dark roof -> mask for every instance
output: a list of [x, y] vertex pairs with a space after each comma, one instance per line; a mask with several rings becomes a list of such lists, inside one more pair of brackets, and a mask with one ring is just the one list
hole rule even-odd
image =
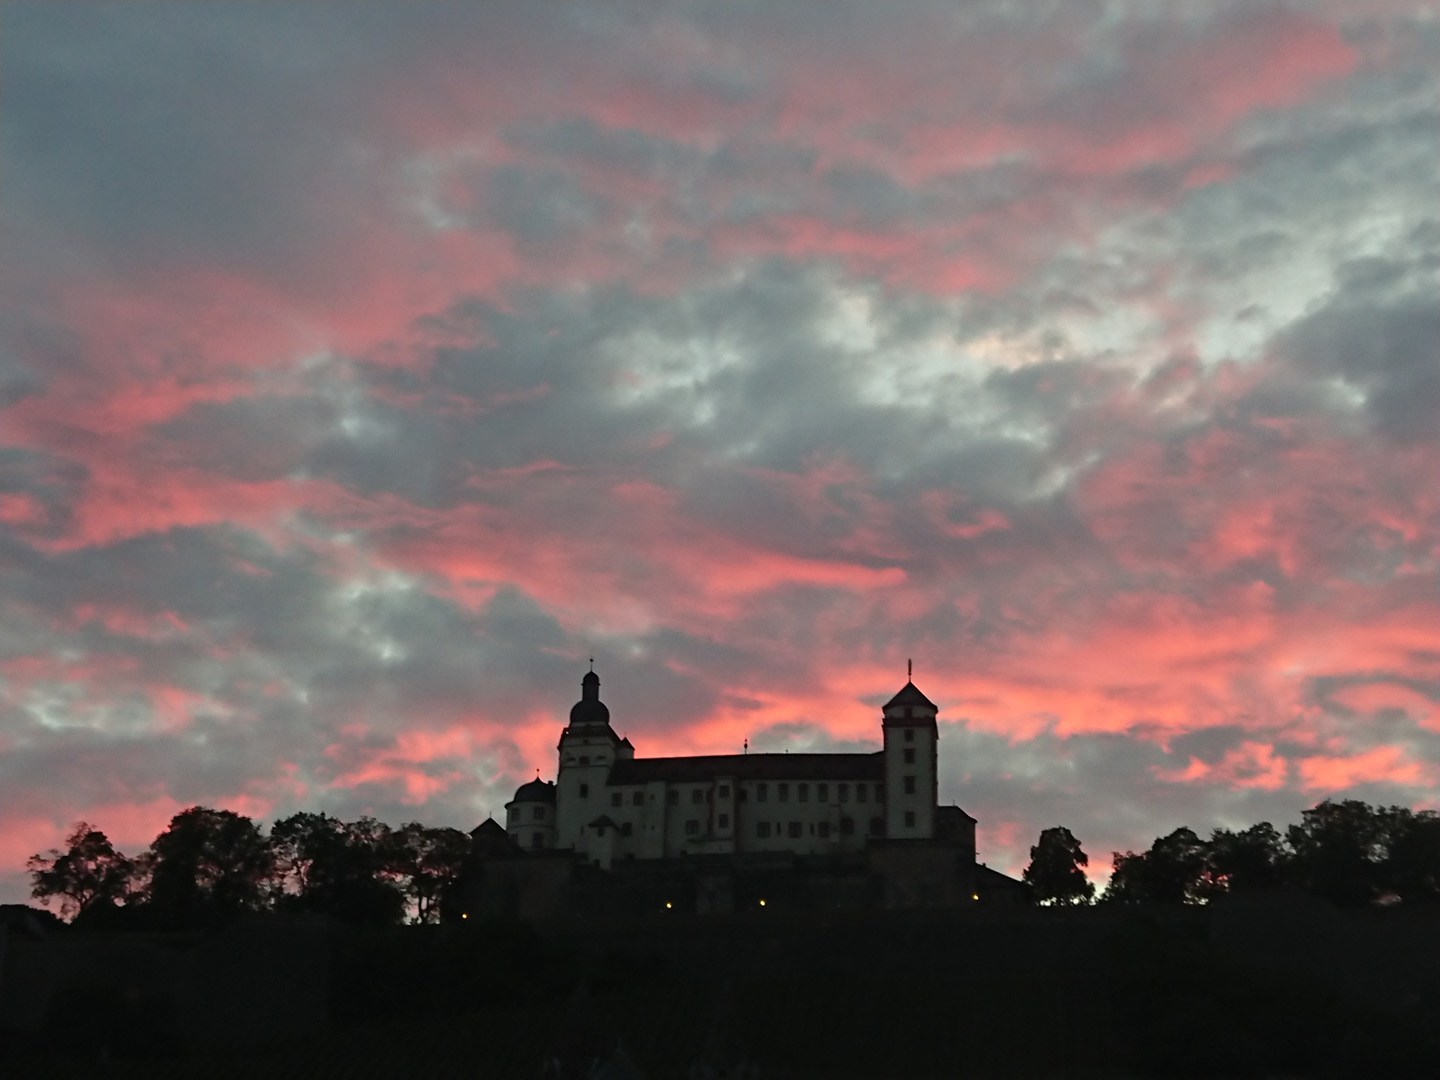
[[474, 829], [469, 834], [472, 840], [473, 850], [483, 856], [491, 856], [509, 854], [515, 849], [515, 844], [501, 825], [491, 817]]
[[938, 708], [911, 682], [907, 681], [904, 687], [881, 708], [888, 710], [896, 706], [926, 706], [933, 709]]
[[570, 710], [570, 725], [609, 725], [609, 710], [599, 699], [600, 679], [593, 669], [582, 678], [582, 698]]
[[974, 879], [977, 890], [1023, 890], [1028, 888], [1025, 882], [1008, 876], [985, 865], [977, 863], [974, 868], [975, 877]]
[[555, 786], [553, 782], [545, 782], [537, 778], [519, 787], [511, 802], [536, 802], [555, 803], [556, 799]]
[[603, 815], [589, 823], [588, 827], [595, 828], [603, 828], [607, 827], [614, 828], [618, 827], [614, 821], [607, 815]]
[[659, 781], [673, 783], [704, 782], [723, 776], [743, 780], [884, 780], [884, 753], [867, 754], [819, 753], [786, 754], [774, 753], [618, 760], [611, 767], [609, 781], [610, 785], [635, 784]]

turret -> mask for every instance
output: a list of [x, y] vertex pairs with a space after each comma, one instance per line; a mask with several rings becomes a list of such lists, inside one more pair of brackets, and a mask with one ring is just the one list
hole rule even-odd
[[543, 850], [555, 847], [556, 827], [556, 784], [542, 781], [538, 778], [518, 788], [511, 802], [506, 804], [506, 833], [517, 846], [527, 850]]

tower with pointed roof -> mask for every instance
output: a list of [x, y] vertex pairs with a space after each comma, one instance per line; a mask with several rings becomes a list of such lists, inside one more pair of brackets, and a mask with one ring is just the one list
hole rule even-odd
[[929, 840], [935, 836], [935, 814], [938, 801], [938, 742], [937, 707], [910, 680], [883, 707], [882, 727], [885, 767], [885, 836], [892, 840]]

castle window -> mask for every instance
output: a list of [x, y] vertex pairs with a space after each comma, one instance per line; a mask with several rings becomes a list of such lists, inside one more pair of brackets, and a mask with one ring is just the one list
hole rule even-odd
[[748, 793], [746, 788], [742, 787], [738, 787], [736, 793], [738, 801], [742, 802], [747, 801], [747, 797]]
[[831, 830], [830, 822], [826, 820], [818, 823], [818, 833], [820, 838], [825, 839], [829, 838]]
[[685, 823], [684, 830], [686, 835], [697, 835], [699, 832], [699, 821], [695, 819], [687, 819]]
[[904, 816], [904, 827], [911, 828], [915, 827], [915, 811], [905, 811]]
[[903, 751], [903, 760], [905, 764], [915, 764], [915, 752], [914, 748], [905, 748]]
[[842, 803], [848, 802], [849, 798], [849, 784], [842, 783], [837, 785], [837, 789], [838, 801]]
[[856, 784], [856, 802], [865, 802], [867, 795], [867, 785], [863, 783]]
[[719, 798], [724, 799], [728, 799], [730, 796], [730, 789], [729, 785], [720, 785], [718, 792]]
[[788, 825], [788, 834], [790, 838], [800, 838], [803, 834], [803, 827], [801, 822], [797, 821], [791, 821]]
[[913, 775], [906, 775], [903, 779], [905, 794], [914, 794], [916, 789], [915, 778]]
[[849, 817], [841, 817], [839, 823], [839, 831], [841, 836], [853, 836], [855, 829], [855, 824], [853, 819]]
[[877, 783], [875, 786], [875, 801], [884, 803], [885, 799], [885, 787], [883, 783]]
[[531, 835], [531, 845], [532, 849], [538, 849], [542, 847], [543, 841], [543, 834], [537, 831]]
[[721, 829], [728, 829], [730, 826], [730, 815], [723, 813], [718, 816], [718, 827]]
[[767, 801], [768, 785], [764, 782], [758, 782], [756, 785], [756, 798], [757, 802], [763, 802]]
[[823, 803], [828, 802], [829, 794], [828, 784], [822, 783], [817, 785], [817, 801]]
[[671, 789], [666, 792], [666, 804], [669, 806], [676, 806], [679, 802], [679, 791], [676, 789]]
[[904, 741], [909, 742], [914, 742], [914, 728], [906, 728], [904, 731]]
[[635, 791], [632, 795], [632, 805], [641, 806], [644, 804], [644, 793], [641, 791]]
[[779, 783], [777, 786], [777, 793], [778, 801], [788, 801], [789, 797], [789, 787], [788, 783]]
[[797, 786], [798, 802], [809, 802], [809, 785], [806, 783], [799, 783]]
[[619, 792], [613, 792], [611, 795], [611, 806], [616, 808], [623, 806], [623, 793]]
[[584, 783], [579, 785], [579, 797], [583, 799], [588, 797], [589, 785]]
[[630, 837], [633, 832], [633, 828], [632, 823], [628, 822], [621, 823], [621, 835], [624, 837]]
[[869, 828], [870, 835], [876, 837], [884, 836], [884, 822], [883, 818], [877, 816], [870, 819]]
[[579, 764], [583, 766], [589, 764], [590, 760], [589, 755], [581, 755], [579, 759]]
[[692, 804], [699, 804], [703, 802], [705, 797], [705, 793], [701, 789], [697, 788], [692, 791]]
[[771, 834], [771, 823], [767, 821], [760, 821], [756, 823], [756, 834], [757, 838], [769, 838]]

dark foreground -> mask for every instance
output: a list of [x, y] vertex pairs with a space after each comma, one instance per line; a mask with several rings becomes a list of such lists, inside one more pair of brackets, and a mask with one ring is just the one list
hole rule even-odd
[[[650, 1080], [692, 1076], [696, 1065], [756, 1064], [764, 1080], [998, 1077], [1264, 1077], [1435, 1076], [1440, 1063], [1440, 911], [1337, 911], [1306, 902], [1280, 900], [1226, 909], [981, 912], [817, 923], [774, 915], [712, 922], [691, 917], [640, 927], [533, 929], [508, 923], [359, 933], [310, 924], [304, 947], [295, 947], [294, 927], [162, 942], [157, 946], [192, 958], [148, 982], [129, 980], [113, 966], [75, 966], [33, 1031], [0, 1031], [0, 1077], [423, 1077], [535, 1078], [546, 1056], [592, 1056], [620, 1046]], [[16, 942], [11, 941], [8, 994], [16, 993]]]

